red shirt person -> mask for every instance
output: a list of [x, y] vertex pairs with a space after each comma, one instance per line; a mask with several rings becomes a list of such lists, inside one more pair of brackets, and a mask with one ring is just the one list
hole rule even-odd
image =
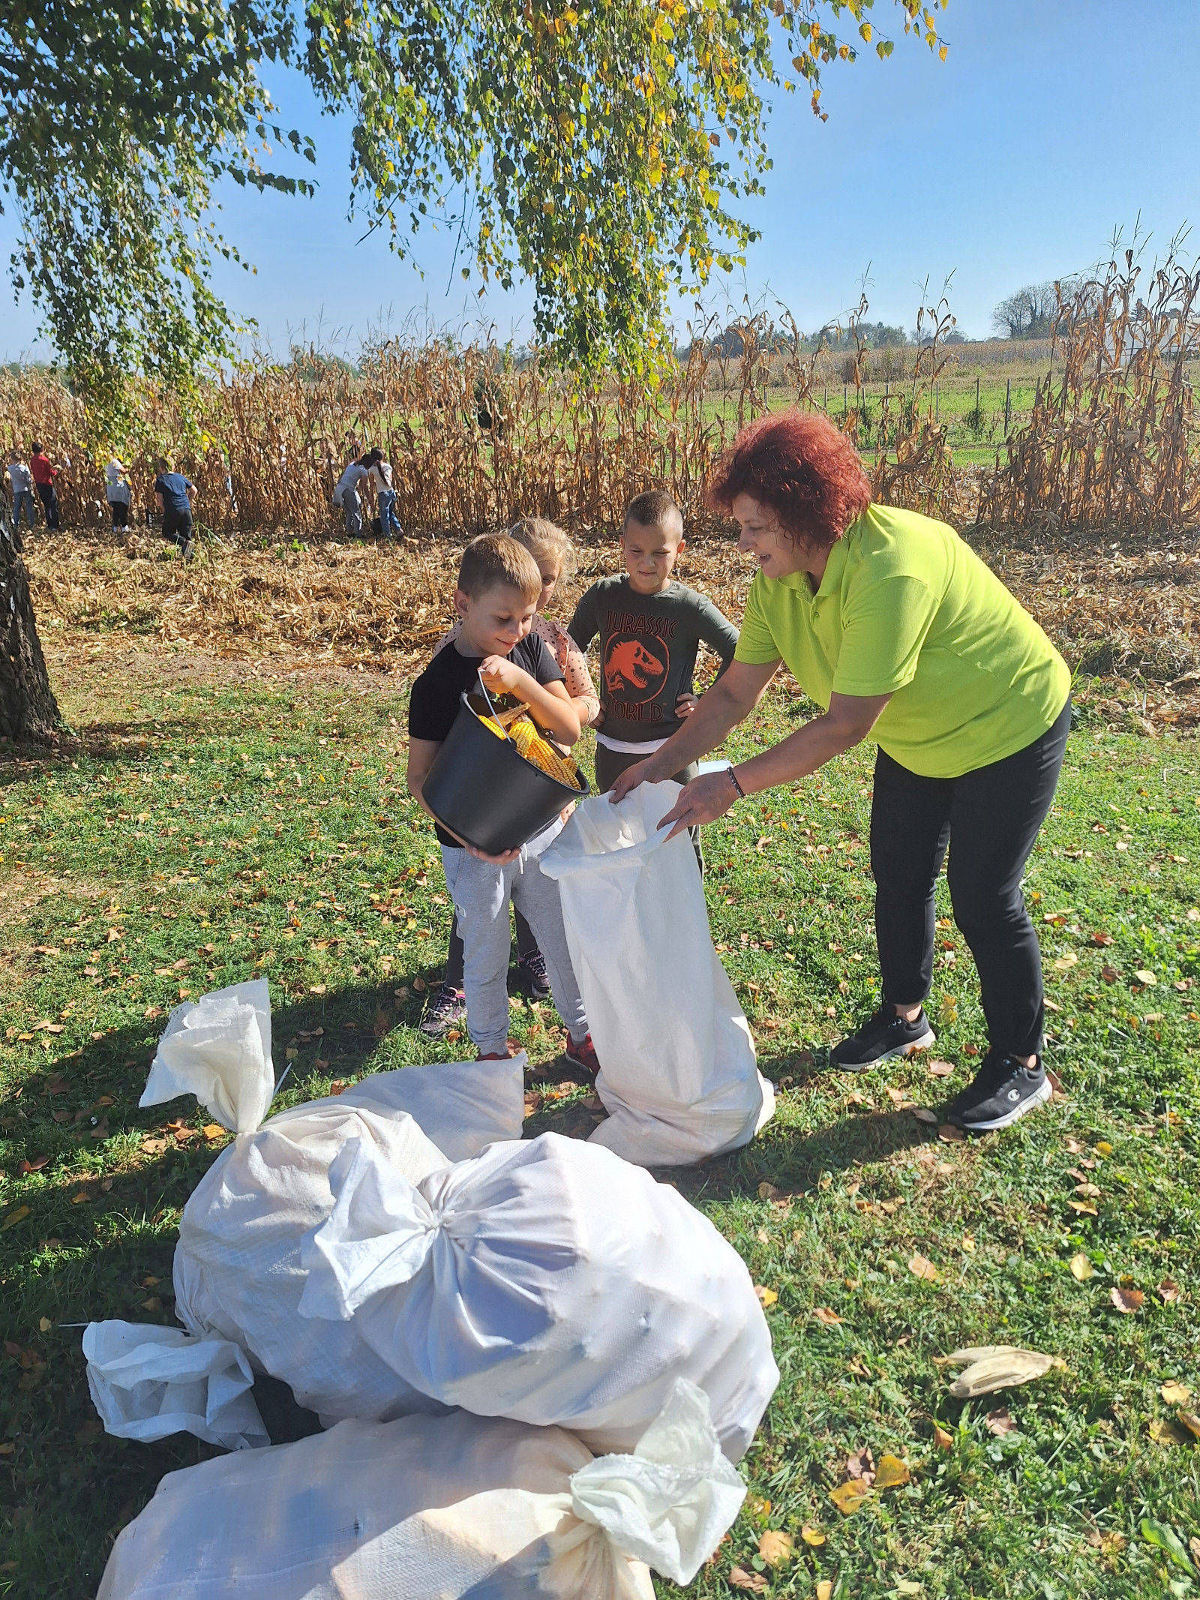
[[30, 469], [44, 509], [47, 528], [56, 532], [60, 527], [59, 508], [54, 480], [59, 475], [60, 469], [52, 464], [44, 452], [42, 445], [36, 441], [31, 444]]

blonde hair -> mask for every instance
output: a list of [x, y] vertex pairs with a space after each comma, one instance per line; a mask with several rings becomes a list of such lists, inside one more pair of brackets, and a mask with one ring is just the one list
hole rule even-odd
[[540, 571], [531, 552], [511, 536], [501, 535], [480, 535], [467, 546], [462, 557], [458, 579], [458, 588], [474, 600], [493, 588], [506, 587], [519, 592], [527, 604], [538, 601], [542, 586]]
[[523, 518], [509, 529], [509, 535], [527, 549], [536, 561], [555, 560], [558, 565], [560, 579], [567, 579], [573, 574], [577, 561], [577, 552], [569, 536], [562, 528], [544, 517]]

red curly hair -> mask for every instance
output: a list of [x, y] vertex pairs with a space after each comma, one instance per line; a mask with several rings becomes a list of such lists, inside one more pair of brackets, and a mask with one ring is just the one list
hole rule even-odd
[[743, 429], [718, 462], [707, 488], [707, 502], [714, 509], [730, 515], [735, 497], [744, 493], [775, 512], [782, 530], [790, 539], [820, 549], [830, 549], [871, 502], [870, 484], [861, 459], [850, 440], [822, 415], [793, 410], [764, 416]]

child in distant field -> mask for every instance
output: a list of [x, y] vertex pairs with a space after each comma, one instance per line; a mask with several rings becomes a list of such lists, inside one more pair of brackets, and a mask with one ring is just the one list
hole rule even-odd
[[167, 458], [159, 458], [155, 463], [156, 475], [153, 488], [162, 514], [161, 537], [177, 544], [185, 560], [191, 560], [194, 548], [192, 507], [196, 491], [194, 483], [183, 475], [173, 470]]
[[12, 489], [12, 525], [14, 538], [21, 549], [20, 527], [22, 516], [26, 516], [30, 531], [34, 529], [35, 521], [34, 500], [33, 495], [34, 481], [29, 466], [22, 461], [18, 450], [14, 447], [9, 454], [6, 472]]
[[365, 459], [368, 464], [369, 476], [376, 495], [377, 512], [383, 537], [398, 537], [404, 532], [394, 511], [396, 496], [393, 484], [393, 468], [385, 458], [382, 450], [374, 448]]
[[[585, 659], [565, 630], [545, 615], [559, 582], [573, 571], [576, 553], [567, 534], [553, 523], [543, 518], [526, 518], [514, 526], [509, 534], [528, 550], [538, 565], [542, 584], [531, 631], [544, 641], [563, 673], [567, 690], [583, 728], [593, 723], [599, 715], [600, 704]], [[432, 998], [419, 1028], [429, 1037], [439, 1037], [464, 1016], [463, 971], [463, 949], [456, 918], [452, 921], [449, 949], [441, 987]], [[514, 912], [517, 940], [519, 985], [531, 1000], [544, 1000], [551, 995], [545, 962], [532, 931], [519, 909]], [[448, 646], [458, 635], [461, 625], [458, 619], [438, 644], [435, 653]]]
[[31, 446], [30, 470], [43, 506], [47, 529], [53, 531], [60, 531], [60, 516], [55, 481], [61, 470], [51, 463], [41, 444], [35, 441]]
[[[459, 619], [457, 636], [436, 653], [411, 687], [407, 787], [430, 817], [423, 791], [428, 772], [458, 713], [461, 693], [481, 674], [488, 689], [522, 699], [540, 729], [567, 746], [579, 737], [580, 720], [556, 660], [542, 638], [531, 630], [543, 584], [538, 565], [528, 550], [507, 535], [483, 535], [464, 551], [454, 600]], [[568, 1062], [592, 1076], [598, 1068], [582, 1001], [568, 955], [557, 884], [540, 872], [539, 857], [563, 828], [559, 818], [519, 850], [490, 858], [463, 843], [433, 819], [463, 945], [467, 1026], [480, 1060], [504, 1059], [513, 1053], [507, 1037], [509, 1010], [507, 987], [511, 905], [523, 911], [544, 955], [556, 1007], [568, 1030], [565, 1052]]]
[[[671, 574], [685, 545], [682, 513], [668, 493], [653, 491], [637, 496], [626, 509], [621, 545], [625, 575], [599, 579], [582, 597], [567, 631], [583, 652], [599, 634], [601, 716], [597, 725], [595, 766], [598, 792], [606, 792], [622, 772], [660, 747], [697, 705], [693, 682], [699, 644], [703, 642], [720, 657], [722, 671], [731, 663], [739, 631], [705, 596], [675, 580]], [[697, 774], [691, 765], [674, 778], [684, 784]], [[697, 829], [690, 832], [703, 871]]]
[[112, 531], [116, 531], [128, 527], [131, 493], [127, 469], [115, 455], [108, 463], [105, 469], [106, 481], [106, 500], [110, 509]]

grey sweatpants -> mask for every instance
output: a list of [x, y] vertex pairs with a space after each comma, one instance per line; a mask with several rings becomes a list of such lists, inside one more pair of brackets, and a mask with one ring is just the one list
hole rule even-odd
[[537, 858], [562, 828], [558, 821], [524, 848], [517, 860], [503, 866], [478, 860], [462, 848], [442, 846], [443, 865], [464, 948], [464, 984], [468, 1031], [479, 1055], [503, 1053], [507, 1046], [509, 1012], [507, 982], [510, 942], [510, 905], [515, 904], [531, 926], [545, 960], [556, 1007], [572, 1038], [581, 1041], [588, 1030], [583, 1004], [568, 954], [557, 883], [542, 874]]

